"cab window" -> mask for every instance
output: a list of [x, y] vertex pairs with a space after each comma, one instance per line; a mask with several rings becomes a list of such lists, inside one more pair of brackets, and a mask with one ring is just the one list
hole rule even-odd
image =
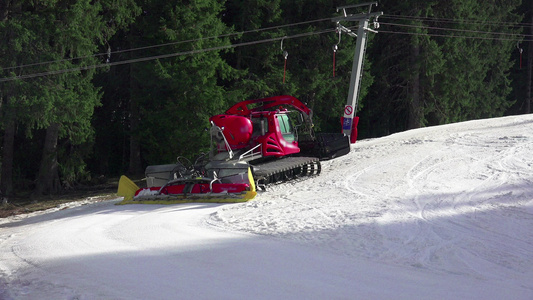
[[276, 115], [280, 128], [280, 133], [281, 131], [283, 137], [287, 142], [291, 142], [295, 141], [296, 138], [294, 130], [290, 121], [288, 115]]
[[265, 135], [268, 131], [268, 122], [266, 118], [260, 117], [253, 117], [252, 120], [253, 130], [252, 137], [256, 137]]

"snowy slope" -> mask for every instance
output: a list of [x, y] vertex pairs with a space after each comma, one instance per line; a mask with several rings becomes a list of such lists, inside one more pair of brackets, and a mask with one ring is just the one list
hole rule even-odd
[[409, 131], [382, 138], [356, 142], [347, 156], [323, 163], [323, 171], [320, 176], [299, 182], [275, 186], [248, 203], [236, 204], [133, 205], [115, 206], [117, 200], [55, 210], [49, 212], [0, 220], [0, 299], [461, 299], [533, 299], [533, 119], [533, 114], [460, 123]]

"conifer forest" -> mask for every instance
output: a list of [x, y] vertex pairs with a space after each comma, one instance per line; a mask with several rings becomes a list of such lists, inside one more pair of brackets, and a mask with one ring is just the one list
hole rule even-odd
[[[340, 15], [336, 7], [368, 2], [363, 0], [4, 0], [0, 1], [0, 193], [7, 196], [29, 191], [34, 195], [57, 194], [68, 188], [91, 184], [123, 174], [142, 176], [146, 165], [172, 163], [179, 156], [192, 158], [209, 148], [209, 117], [221, 113], [239, 101], [279, 95], [292, 95], [312, 108], [316, 132], [340, 132], [342, 112], [348, 95], [356, 38], [340, 32], [332, 19]], [[359, 139], [378, 137], [416, 128], [477, 119], [531, 113], [533, 54], [533, 0], [380, 0], [374, 10], [383, 12], [368, 35], [359, 104], [357, 108]], [[356, 31], [356, 22], [343, 22], [343, 26]]]

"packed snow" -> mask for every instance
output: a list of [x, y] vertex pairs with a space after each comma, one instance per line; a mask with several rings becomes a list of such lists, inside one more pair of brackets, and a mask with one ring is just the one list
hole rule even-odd
[[87, 201], [39, 213], [0, 219], [0, 299], [533, 299], [533, 114], [467, 122], [407, 131], [381, 138], [357, 141], [348, 155], [323, 163], [322, 175], [300, 181], [273, 186], [250, 202], [237, 204], [116, 205], [120, 199], [102, 202]]

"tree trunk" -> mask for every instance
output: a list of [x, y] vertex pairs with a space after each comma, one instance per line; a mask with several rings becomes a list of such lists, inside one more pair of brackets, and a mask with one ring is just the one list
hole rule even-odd
[[[130, 137], [130, 149], [129, 164], [129, 168], [128, 173], [133, 175], [137, 175], [142, 174], [141, 158], [139, 137], [137, 132], [139, 124], [138, 115], [138, 108], [132, 108], [130, 118], [130, 130], [131, 134]], [[132, 107], [136, 107], [137, 105], [132, 104]]]
[[140, 121], [140, 115], [138, 101], [136, 98], [137, 93], [137, 85], [134, 78], [135, 75], [134, 66], [130, 66], [130, 145], [129, 166], [128, 173], [134, 175], [138, 175], [143, 173], [141, 162], [141, 154], [139, 136], [138, 132]]
[[8, 17], [10, 11], [11, 1], [9, 0], [5, 0], [0, 2], [0, 21], [5, 21], [9, 18]]
[[3, 139], [2, 158], [1, 168], [0, 185], [0, 194], [4, 196], [11, 196], [13, 192], [13, 157], [14, 145], [15, 125], [15, 121], [12, 119], [8, 119], [4, 125], [5, 127]]
[[421, 127], [421, 117], [420, 90], [420, 78], [419, 63], [420, 47], [417, 42], [415, 45], [411, 46], [410, 65], [413, 71], [411, 77], [410, 96], [411, 100], [409, 108], [408, 129], [415, 129]]
[[35, 196], [39, 196], [45, 194], [50, 194], [59, 192], [60, 188], [59, 174], [58, 172], [57, 149], [57, 145], [59, 134], [60, 125], [57, 123], [53, 123], [47, 128], [40, 168], [36, 183], [36, 187], [33, 194]]
[[[7, 95], [2, 95], [2, 91], [0, 91], [0, 115], [3, 119], [0, 123], [3, 122], [4, 130], [1, 161], [0, 184], [0, 200], [3, 194], [5, 196], [10, 196], [13, 191], [13, 157], [14, 145], [15, 125], [14, 114], [9, 112], [2, 113], [2, 107], [4, 100], [6, 104], [8, 104], [9, 98], [9, 91]], [[8, 19], [11, 1], [0, 1], [0, 22], [6, 22]], [[4, 105], [4, 109], [9, 109], [9, 105]], [[2, 41], [7, 43], [10, 41]]]

